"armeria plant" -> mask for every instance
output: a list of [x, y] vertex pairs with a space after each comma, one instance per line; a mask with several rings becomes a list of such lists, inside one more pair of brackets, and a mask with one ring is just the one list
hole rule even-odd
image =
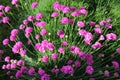
[[[13, 80], [100, 80], [107, 79], [111, 80], [115, 79], [119, 79], [119, 71], [120, 73], [119, 62], [116, 58], [120, 55], [120, 48], [118, 48], [118, 43], [119, 39], [115, 33], [111, 32], [112, 26], [111, 22], [113, 21], [109, 18], [99, 21], [101, 22], [90, 21], [88, 22], [86, 18], [88, 18], [87, 15], [90, 14], [87, 10], [85, 6], [82, 6], [78, 9], [74, 6], [63, 5], [58, 2], [54, 2], [52, 8], [53, 6], [54, 12], [49, 14], [51, 15], [49, 16], [45, 16], [40, 12], [41, 13], [36, 13], [36, 15], [29, 15], [27, 19], [24, 19], [22, 24], [20, 24], [19, 29], [16, 28], [12, 30], [9, 37], [3, 40], [3, 45], [8, 46], [9, 46], [12, 52], [11, 54], [16, 56], [18, 57], [10, 57], [8, 54], [3, 60], [3, 57], [1, 57], [4, 62], [1, 69], [7, 71], [6, 74], [8, 76]], [[5, 7], [1, 5], [0, 7], [1, 13], [0, 11], [0, 16], [3, 16], [4, 12], [8, 12], [10, 9], [10, 7]], [[31, 9], [35, 10], [39, 3], [34, 1], [31, 5]], [[9, 18], [7, 17], [3, 17], [1, 21], [1, 23], [9, 23]], [[18, 0], [12, 0], [12, 4], [17, 6], [18, 2]], [[3, 52], [1, 49], [0, 53], [3, 54]]]

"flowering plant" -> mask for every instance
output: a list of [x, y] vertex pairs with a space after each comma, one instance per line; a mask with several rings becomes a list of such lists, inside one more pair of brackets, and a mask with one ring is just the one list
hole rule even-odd
[[[101, 77], [109, 78], [112, 74], [115, 78], [119, 76], [119, 62], [113, 58], [120, 54], [120, 48], [117, 47], [118, 38], [116, 34], [110, 31], [112, 28], [111, 20], [112, 19], [108, 18], [99, 22], [92, 21], [88, 22], [86, 22], [87, 15], [89, 14], [85, 6], [81, 6], [79, 10], [75, 6], [71, 6], [63, 5], [58, 2], [54, 2], [53, 4], [53, 8], [55, 11], [49, 16], [49, 20], [47, 20], [45, 15], [41, 13], [36, 13], [36, 15], [30, 15], [25, 19], [24, 19], [22, 24], [20, 24], [19, 29], [12, 29], [9, 38], [4, 39], [2, 43], [6, 46], [9, 46], [11, 50], [13, 55], [15, 55], [20, 56], [17, 58], [11, 57], [8, 55], [4, 58], [4, 62], [6, 62], [2, 65], [2, 69], [7, 71], [7, 73], [6, 74], [11, 78], [9, 79], [36, 80], [76, 80], [83, 79], [88, 80], [103, 79], [98, 75], [104, 75]], [[8, 23], [9, 25], [9, 18], [4, 16], [0, 23]], [[39, 5], [38, 2], [33, 2], [30, 7], [34, 10]], [[10, 7], [6, 7], [9, 9], [7, 9], [2, 6], [0, 6], [0, 10], [7, 12], [9, 11]], [[17, 6], [18, 0], [12, 0], [12, 4]], [[114, 51], [114, 54], [110, 54], [108, 55], [106, 54], [109, 50]], [[111, 46], [116, 47], [114, 50], [111, 50]], [[109, 60], [111, 63], [107, 64]], [[1, 17], [3, 13], [1, 11]], [[4, 54], [3, 53], [2, 50], [0, 53]], [[110, 58], [111, 55], [112, 60], [108, 58]], [[116, 44], [114, 45], [112, 46], [112, 44]]]

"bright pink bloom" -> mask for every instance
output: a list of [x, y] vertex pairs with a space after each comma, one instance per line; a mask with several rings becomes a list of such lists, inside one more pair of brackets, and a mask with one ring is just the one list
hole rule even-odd
[[18, 67], [19, 66], [23, 66], [24, 64], [24, 60], [20, 60], [18, 61], [17, 62]]
[[25, 25], [28, 24], [28, 20], [23, 20], [23, 24]]
[[71, 13], [71, 16], [75, 17], [80, 15], [79, 14], [77, 11], [75, 11]]
[[61, 23], [64, 24], [68, 24], [69, 20], [67, 17], [63, 17], [61, 20]]
[[3, 10], [5, 7], [6, 6], [0, 5], [0, 10]]
[[38, 13], [37, 15], [36, 13], [36, 20], [40, 20], [43, 16], [43, 14], [42, 13]]
[[82, 21], [78, 21], [77, 23], [77, 27], [78, 26], [82, 28], [85, 27], [85, 23]]
[[30, 16], [32, 15], [28, 16], [28, 21], [32, 22], [34, 20], [34, 16]]
[[63, 31], [62, 30], [58, 30], [57, 34], [60, 38], [64, 38], [65, 35]]
[[107, 23], [105, 22], [107, 21], [104, 20], [100, 21], [99, 25], [100, 23], [100, 26], [103, 26]]
[[4, 22], [2, 23], [8, 23], [9, 22], [9, 18], [7, 17], [3, 17], [2, 21]]
[[97, 49], [102, 47], [101, 43], [99, 42], [95, 42], [92, 46], [93, 49]]
[[60, 10], [61, 6], [59, 3], [60, 2], [55, 1], [57, 2], [54, 2], [53, 7], [55, 10]]
[[11, 32], [12, 37], [13, 36], [16, 36], [18, 33], [19, 32], [18, 29], [13, 29]]
[[59, 13], [57, 12], [53, 12], [51, 15], [51, 17], [58, 17], [59, 15]]
[[120, 48], [118, 48], [116, 49], [117, 53], [119, 53], [120, 55]]
[[31, 5], [32, 10], [33, 9], [37, 7], [38, 6], [38, 2], [33, 2]]
[[6, 6], [5, 8], [5, 12], [9, 12], [11, 8], [10, 6]]
[[40, 80], [50, 80], [50, 76], [51, 75], [46, 74], [42, 75]]
[[58, 57], [59, 56], [55, 53], [54, 52], [51, 56], [52, 61], [53, 60], [56, 60]]
[[93, 27], [93, 25], [94, 27], [96, 23], [92, 21], [88, 24]]
[[97, 34], [102, 34], [102, 32], [101, 28], [97, 27], [94, 29], [94, 32]]
[[99, 39], [100, 40], [105, 40], [105, 38], [102, 34]]
[[106, 34], [106, 39], [109, 40], [116, 40], [117, 39], [117, 35], [114, 33], [108, 33], [110, 34]]
[[15, 76], [17, 79], [21, 77], [22, 77], [22, 72], [19, 70], [18, 70], [15, 75]]
[[9, 39], [4, 39], [2, 43], [4, 44], [2, 45], [8, 45], [9, 43]]
[[67, 6], [65, 6], [62, 10], [63, 13], [68, 13], [70, 10], [71, 9]]
[[43, 69], [39, 69], [38, 72], [38, 74], [42, 76], [43, 74], [44, 76], [45, 72]]
[[20, 52], [21, 57], [25, 56], [27, 51], [28, 50], [23, 49], [25, 50], [21, 49]]
[[81, 65], [82, 64], [78, 61], [75, 61], [74, 65], [76, 66], [74, 67], [80, 67]]
[[4, 60], [5, 62], [9, 62], [10, 60], [10, 56], [6, 56]]
[[69, 44], [65, 41], [63, 41], [62, 44], [62, 46], [67, 46]]
[[59, 48], [58, 51], [60, 53], [64, 53], [65, 51], [65, 49], [63, 48]]
[[46, 62], [44, 63], [48, 62], [49, 58], [48, 60], [48, 56], [43, 56], [42, 58], [42, 62]]
[[46, 29], [42, 29], [40, 33], [41, 36], [45, 36], [47, 34], [47, 30]]
[[27, 27], [25, 30], [26, 33], [31, 33], [33, 30], [33, 28], [31, 27]]
[[18, 3], [18, 0], [12, 0], [11, 4], [12, 2], [12, 5], [14, 5]]
[[68, 66], [63, 66], [61, 69], [61, 71], [65, 74], [73, 74], [74, 72], [74, 70], [72, 66], [66, 65]]
[[105, 27], [109, 29], [113, 28], [112, 27], [112, 24], [106, 24]]
[[86, 69], [86, 73], [89, 73], [87, 74], [92, 75], [94, 72], [94, 68], [91, 66], [87, 66]]
[[73, 5], [71, 8], [70, 6], [70, 10], [75, 11], [76, 9], [75, 5], [74, 7]]
[[19, 29], [23, 30], [25, 27], [25, 25], [21, 24], [19, 27]]
[[85, 36], [87, 32], [86, 30], [82, 29], [80, 30], [79, 30], [78, 34], [81, 36]]
[[119, 63], [116, 61], [112, 61], [113, 67], [116, 69], [120, 68], [119, 67]]
[[30, 75], [34, 75], [35, 71], [35, 70], [32, 66], [28, 71], [29, 76]]

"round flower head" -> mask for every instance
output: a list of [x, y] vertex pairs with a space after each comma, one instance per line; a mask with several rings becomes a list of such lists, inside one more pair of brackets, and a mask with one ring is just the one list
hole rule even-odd
[[27, 67], [26, 66], [22, 66], [20, 69], [21, 72], [23, 73], [27, 73], [28, 71]]
[[18, 3], [18, 0], [12, 0], [11, 4], [12, 2], [12, 5], [14, 5]]
[[60, 53], [64, 53], [65, 51], [65, 49], [63, 48], [59, 48], [58, 51]]
[[48, 62], [49, 58], [48, 60], [48, 56], [43, 56], [42, 58], [42, 62]]
[[40, 21], [42, 22], [38, 23], [38, 25], [41, 29], [42, 28], [46, 26], [46, 22], [44, 21]]
[[71, 9], [67, 6], [63, 8], [62, 12], [64, 13], [68, 13], [70, 10]]
[[40, 37], [39, 33], [38, 35], [37, 33], [35, 36], [36, 39], [39, 39]]
[[5, 8], [5, 12], [9, 12], [11, 8], [10, 6], [6, 6]]
[[23, 24], [25, 25], [28, 24], [28, 20], [23, 20]]
[[4, 16], [3, 15], [3, 12], [0, 12], [0, 17]]
[[16, 36], [12, 35], [10, 37], [10, 41], [15, 41], [16, 40]]
[[92, 75], [94, 72], [94, 68], [91, 66], [87, 66], [86, 69], [86, 73], [89, 73], [87, 74]]
[[54, 2], [53, 7], [55, 10], [60, 10], [61, 6], [59, 3], [60, 2], [55, 1], [57, 2]]
[[28, 21], [30, 21], [30, 22], [34, 20], [34, 16], [28, 16]]
[[113, 67], [116, 69], [120, 68], [119, 67], [119, 63], [116, 61], [112, 61]]
[[73, 60], [68, 60], [67, 63], [68, 65], [72, 64]]
[[79, 10], [79, 14], [87, 15], [88, 13], [89, 12], [85, 9], [83, 8]]
[[85, 23], [82, 21], [78, 21], [77, 23], [77, 27], [78, 26], [82, 28], [85, 27]]
[[6, 69], [6, 65], [2, 65], [2, 68], [3, 70]]
[[109, 29], [113, 28], [112, 27], [112, 24], [106, 24], [105, 27]]
[[8, 23], [9, 22], [9, 18], [7, 17], [3, 17], [2, 22], [4, 23]]
[[43, 14], [42, 13], [38, 13], [37, 15], [36, 13], [36, 20], [40, 20], [43, 16]]
[[52, 61], [53, 60], [56, 60], [58, 56], [56, 53], [53, 53], [51, 56]]
[[15, 76], [17, 79], [21, 77], [22, 77], [22, 72], [19, 70], [18, 70], [15, 75]]
[[115, 72], [114, 75], [115, 77], [119, 77], [120, 76], [118, 72]]
[[6, 69], [9, 69], [7, 70], [11, 69], [11, 64], [7, 64], [6, 67]]
[[38, 6], [38, 2], [33, 2], [31, 6], [32, 9], [36, 8]]
[[25, 56], [27, 51], [22, 49], [21, 51], [20, 49], [20, 53], [21, 57]]
[[111, 76], [110, 75], [110, 72], [107, 70], [104, 71], [104, 76], [107, 77]]
[[63, 41], [62, 44], [62, 46], [67, 46], [69, 44], [65, 41]]
[[70, 6], [70, 10], [75, 11], [76, 9], [75, 5], [74, 7], [73, 5], [71, 8]]
[[9, 43], [9, 39], [4, 39], [2, 43], [4, 44], [2, 45], [8, 45]]
[[80, 30], [79, 30], [78, 34], [81, 36], [85, 36], [87, 32], [86, 30], [82, 29]]
[[32, 66], [28, 71], [29, 76], [30, 75], [34, 75], [35, 71], [35, 70]]
[[64, 38], [65, 35], [63, 31], [62, 30], [58, 30], [57, 34], [60, 38]]
[[102, 34], [99, 39], [100, 40], [105, 40], [105, 38]]
[[14, 63], [11, 64], [11, 69], [15, 69], [16, 68], [16, 64]]
[[74, 67], [80, 67], [81, 65], [79, 61], [75, 61], [74, 65], [76, 66]]
[[51, 17], [58, 17], [59, 15], [59, 13], [57, 12], [53, 12], [51, 15]]
[[74, 70], [72, 66], [66, 65], [68, 66], [64, 66], [61, 68], [61, 72], [63, 72], [65, 74], [73, 74], [74, 72]]
[[50, 80], [50, 76], [47, 74], [45, 74], [41, 76], [41, 80]]
[[54, 68], [50, 71], [53, 73], [58, 73], [60, 70], [56, 68]]
[[93, 27], [93, 25], [94, 27], [96, 23], [92, 21], [88, 24]]
[[108, 34], [106, 34], [106, 39], [109, 40], [116, 40], [117, 38], [116, 34], [112, 33]]
[[46, 29], [42, 29], [40, 33], [41, 36], [45, 36], [47, 34], [47, 30]]
[[104, 20], [100, 21], [99, 25], [100, 23], [100, 26], [103, 26], [107, 23], [105, 22], [107, 21]]
[[77, 11], [75, 11], [71, 13], [71, 16], [75, 17], [80, 15], [79, 14]]
[[106, 21], [106, 22], [110, 23], [108, 22], [111, 22], [111, 18], [107, 18]]
[[61, 20], [61, 23], [64, 24], [68, 24], [69, 20], [67, 17], [63, 17]]
[[95, 33], [98, 34], [102, 34], [102, 30], [98, 27], [97, 26], [94, 30]]
[[44, 76], [45, 72], [43, 69], [39, 69], [38, 72], [38, 74], [42, 76], [43, 74]]
[[31, 33], [33, 30], [33, 28], [31, 27], [27, 27], [25, 30], [26, 33]]
[[23, 66], [24, 65], [24, 61], [23, 60], [19, 60], [18, 62], [17, 60], [17, 65], [19, 66]]
[[0, 10], [3, 10], [5, 7], [6, 6], [0, 5]]
[[9, 62], [10, 60], [10, 56], [6, 56], [4, 60], [5, 62]]
[[19, 27], [19, 29], [23, 30], [25, 27], [25, 25], [21, 24]]
[[74, 20], [73, 19], [69, 19], [69, 24], [73, 24], [74, 22]]
[[116, 49], [117, 53], [119, 53], [120, 55], [120, 48], [118, 48]]
[[11, 31], [11, 35], [16, 36], [18, 33], [19, 32], [18, 29], [14, 29]]

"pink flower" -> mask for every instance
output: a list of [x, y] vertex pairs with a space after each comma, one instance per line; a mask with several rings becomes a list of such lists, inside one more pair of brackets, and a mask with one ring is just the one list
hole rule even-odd
[[46, 74], [42, 75], [40, 80], [50, 80], [50, 76], [51, 75]]
[[95, 42], [92, 46], [93, 49], [97, 49], [102, 47], [101, 43], [99, 42]]
[[53, 60], [56, 60], [58, 57], [59, 56], [55, 53], [54, 52], [51, 56], [52, 61]]
[[80, 52], [80, 48], [76, 46], [70, 46], [70, 52], [73, 53], [78, 54]]
[[16, 68], [16, 64], [15, 63], [11, 63], [11, 69], [15, 69]]
[[2, 45], [8, 45], [9, 43], [9, 39], [4, 39], [2, 43], [4, 44]]
[[24, 65], [24, 61], [23, 60], [19, 60], [18, 62], [17, 60], [17, 65], [19, 66], [23, 66]]
[[92, 33], [89, 32], [88, 31], [84, 37], [86, 38], [84, 38], [84, 42], [89, 45], [90, 45], [91, 41], [92, 41], [93, 37]]
[[47, 30], [46, 29], [42, 29], [40, 33], [41, 36], [45, 36], [47, 34]]
[[71, 9], [67, 6], [65, 6], [62, 11], [64, 13], [68, 13], [70, 10]]
[[42, 13], [38, 13], [37, 15], [36, 13], [36, 20], [40, 20], [43, 16], [43, 14]]
[[109, 29], [113, 28], [112, 27], [112, 24], [106, 24], [105, 27]]
[[6, 56], [4, 60], [5, 62], [9, 62], [10, 60], [10, 56]]
[[3, 70], [6, 69], [6, 65], [2, 65], [2, 68]]
[[18, 29], [13, 29], [11, 32], [12, 37], [13, 36], [16, 36], [18, 33], [19, 32]]
[[43, 69], [39, 69], [38, 72], [38, 74], [42, 76], [43, 74], [44, 76], [45, 72]]
[[7, 70], [11, 69], [11, 64], [7, 64], [6, 67], [6, 69], [9, 69]]
[[86, 30], [82, 29], [80, 30], [79, 30], [78, 34], [81, 36], [85, 36], [87, 32]]
[[73, 24], [74, 22], [74, 20], [73, 19], [69, 19], [69, 24]]
[[8, 23], [9, 22], [9, 18], [7, 17], [3, 17], [2, 21], [4, 22], [2, 23]]
[[12, 2], [12, 5], [14, 5], [18, 3], [18, 0], [12, 0], [11, 4]]
[[25, 32], [29, 34], [30, 33], [34, 30], [33, 29], [32, 27], [27, 27], [25, 30]]
[[51, 15], [51, 17], [58, 17], [59, 15], [59, 13], [57, 12], [53, 12]]
[[103, 26], [107, 23], [105, 22], [107, 21], [104, 20], [100, 21], [99, 25], [100, 23], [100, 26]]
[[94, 68], [91, 66], [87, 66], [86, 69], [86, 73], [89, 73], [87, 74], [92, 75], [94, 72]]
[[49, 58], [48, 60], [48, 56], [43, 56], [42, 58], [42, 62], [46, 62], [44, 63], [48, 62]]
[[28, 21], [32, 22], [34, 20], [34, 16], [30, 16], [32, 15], [28, 16]]
[[61, 4], [60, 6], [59, 2], [55, 1], [57, 2], [54, 2], [53, 7], [55, 10], [60, 10]]
[[6, 6], [0, 5], [0, 10], [3, 10], [5, 7]]
[[68, 24], [69, 20], [67, 17], [63, 17], [61, 20], [61, 23], [64, 24]]
[[25, 27], [22, 23], [19, 27], [19, 29], [23, 30]]
[[88, 13], [89, 12], [85, 9], [83, 8], [79, 10], [79, 14], [87, 15]]
[[19, 70], [18, 70], [15, 75], [15, 76], [17, 79], [21, 77], [22, 77], [22, 72]]
[[85, 23], [82, 21], [78, 21], [77, 23], [77, 27], [78, 26], [82, 28], [85, 27]]
[[37, 26], [41, 28], [45, 27], [46, 26], [46, 22], [44, 21], [42, 21], [38, 23]]
[[99, 39], [100, 40], [105, 40], [105, 38], [102, 34]]
[[27, 67], [26, 66], [22, 66], [20, 69], [21, 72], [23, 73], [27, 73], [28, 71]]
[[60, 53], [64, 53], [65, 51], [65, 49], [63, 48], [59, 48], [58, 51]]
[[109, 77], [110, 75], [110, 73], [107, 69], [105, 72], [104, 70], [104, 75], [105, 77]]
[[106, 34], [106, 39], [109, 40], [116, 40], [117, 38], [116, 34], [112, 33], [108, 33], [110, 34]]
[[71, 8], [70, 6], [70, 10], [75, 11], [76, 9], [75, 5], [74, 7], [73, 5]]
[[74, 72], [74, 70], [72, 66], [66, 65], [68, 66], [64, 66], [61, 68], [61, 72], [63, 72], [65, 74], [73, 74]]
[[83, 60], [86, 58], [86, 54], [83, 52], [79, 52], [78, 55], [82, 61]]
[[5, 8], [5, 12], [9, 12], [11, 8], [10, 6], [6, 6]]
[[119, 67], [119, 63], [116, 61], [112, 61], [113, 67], [116, 69], [120, 68]]
[[0, 17], [4, 16], [3, 15], [3, 12], [0, 12]]
[[120, 76], [118, 72], [115, 72], [114, 75], [115, 77], [119, 77]]
[[35, 70], [32, 66], [28, 71], [29, 76], [30, 75], [34, 75], [35, 71]]
[[93, 25], [94, 27], [96, 23], [92, 21], [88, 24], [93, 27]]
[[38, 35], [37, 33], [35, 36], [36, 39], [39, 39], [40, 37], [39, 33]]
[[38, 6], [38, 2], [33, 2], [31, 6], [32, 9], [36, 8]]
[[81, 65], [79, 61], [75, 61], [74, 65], [76, 66], [74, 67], [80, 67]]
[[62, 46], [67, 46], [69, 44], [65, 41], [63, 41], [62, 44]]
[[58, 73], [60, 70], [58, 68], [54, 68], [50, 71], [53, 73]]
[[75, 11], [71, 13], [71, 16], [75, 17], [80, 15], [79, 14], [77, 11]]
[[23, 24], [25, 25], [28, 24], [28, 20], [23, 20]]
[[98, 34], [102, 34], [102, 30], [98, 27], [97, 26], [94, 30], [95, 33]]
[[73, 60], [68, 60], [67, 63], [68, 65], [72, 64]]
[[27, 51], [24, 49], [25, 50], [21, 49], [20, 52], [21, 57], [25, 56]]
[[57, 34], [60, 38], [64, 38], [65, 35], [63, 31], [62, 30], [58, 30]]
[[111, 18], [107, 18], [106, 21], [106, 22], [110, 23], [108, 22], [111, 22]]
[[118, 48], [117, 47], [116, 52], [120, 54], [120, 48]]

